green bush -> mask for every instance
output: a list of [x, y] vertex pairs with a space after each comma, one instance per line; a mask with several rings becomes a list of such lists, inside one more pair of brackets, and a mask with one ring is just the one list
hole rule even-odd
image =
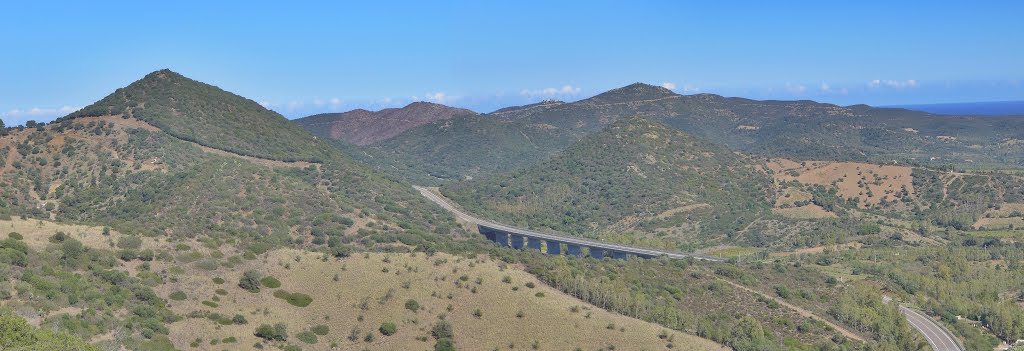
[[314, 333], [318, 335], [323, 336], [327, 335], [329, 332], [329, 327], [325, 325], [319, 325], [312, 327], [310, 330]]
[[23, 236], [19, 233], [15, 232], [10, 232], [8, 235], [9, 238], [15, 240], [23, 240]]
[[288, 339], [286, 324], [278, 323], [272, 326], [268, 324], [262, 324], [256, 328], [254, 335], [268, 341], [284, 341]]
[[443, 338], [439, 339], [435, 345], [435, 351], [456, 351], [453, 340], [449, 338]]
[[290, 293], [284, 290], [278, 290], [274, 292], [273, 296], [287, 301], [290, 304], [299, 307], [306, 307], [311, 303], [313, 299], [308, 295], [301, 293]]
[[313, 333], [309, 331], [302, 331], [296, 335], [296, 338], [308, 344], [313, 344], [317, 343], [317, 336]]
[[386, 321], [381, 324], [381, 325], [379, 329], [380, 333], [386, 336], [390, 336], [396, 333], [397, 331], [397, 327], [394, 322]]
[[255, 293], [260, 291], [260, 282], [261, 276], [258, 272], [250, 270], [245, 272], [240, 278], [238, 286], [250, 292]]
[[124, 236], [119, 238], [117, 243], [117, 247], [123, 249], [130, 249], [137, 250], [141, 248], [142, 244], [142, 239], [138, 237], [132, 236]]
[[222, 284], [226, 282], [225, 281], [223, 278], [219, 277], [216, 277], [212, 279], [214, 283], [218, 284]]
[[169, 296], [170, 299], [176, 301], [181, 301], [186, 299], [187, 297], [185, 293], [181, 291], [174, 291], [176, 292], [172, 292]]
[[420, 309], [420, 305], [419, 304], [416, 300], [410, 299], [408, 300], [407, 300], [405, 304], [405, 308], [410, 310], [414, 312], [416, 312]]
[[439, 339], [449, 339], [453, 337], [453, 328], [450, 322], [443, 320], [439, 320], [432, 328], [431, 333], [434, 338]]
[[267, 276], [263, 278], [260, 281], [262, 285], [268, 288], [278, 288], [281, 286], [281, 282], [279, 280], [272, 276]]

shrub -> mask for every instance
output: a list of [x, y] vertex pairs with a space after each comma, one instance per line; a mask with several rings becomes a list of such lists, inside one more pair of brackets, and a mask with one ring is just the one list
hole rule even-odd
[[224, 289], [216, 289], [215, 292], [217, 295], [221, 295], [223, 296], [228, 294], [228, 292]]
[[119, 238], [117, 243], [117, 247], [123, 249], [132, 249], [136, 250], [141, 248], [142, 243], [142, 239], [138, 237], [132, 236], [124, 236]]
[[67, 235], [63, 232], [58, 232], [49, 238], [50, 243], [58, 243], [62, 242], [67, 239]]
[[386, 321], [381, 324], [381, 325], [379, 329], [380, 333], [386, 336], [390, 336], [396, 333], [397, 331], [397, 327], [394, 322]]
[[279, 280], [272, 276], [266, 276], [260, 280], [260, 283], [264, 286], [268, 288], [278, 288], [281, 286], [281, 282]]
[[285, 324], [281, 323], [278, 323], [272, 326], [268, 324], [262, 324], [256, 328], [254, 335], [268, 341], [284, 341], [288, 339], [287, 332], [287, 328]]
[[10, 232], [8, 235], [9, 238], [15, 240], [23, 240], [23, 236], [19, 233], [15, 232]]
[[238, 286], [250, 292], [255, 293], [260, 291], [260, 273], [251, 270], [245, 272], [242, 276], [239, 281]]
[[169, 297], [171, 300], [180, 301], [185, 300], [187, 297], [185, 293], [181, 291], [175, 291], [170, 294]]
[[313, 299], [308, 295], [300, 293], [290, 293], [286, 291], [282, 290], [278, 290], [274, 292], [273, 296], [287, 301], [290, 304], [299, 307], [306, 307], [311, 303]]
[[210, 307], [215, 308], [219, 306], [220, 305], [215, 302], [211, 301], [202, 301], [202, 304]]
[[314, 333], [318, 335], [323, 336], [327, 335], [329, 332], [329, 327], [325, 325], [319, 325], [312, 327], [310, 330]]
[[236, 314], [232, 319], [232, 323], [240, 325], [247, 324], [248, 322], [244, 316], [239, 314]]
[[449, 339], [453, 337], [453, 328], [450, 322], [443, 320], [439, 320], [432, 328], [431, 333], [433, 337], [439, 340], [442, 339]]
[[405, 308], [410, 310], [414, 312], [417, 312], [420, 308], [420, 306], [416, 300], [410, 299], [408, 300], [407, 300], [405, 304]]
[[218, 284], [222, 284], [226, 282], [225, 281], [223, 278], [219, 277], [216, 277], [212, 279], [214, 283]]
[[435, 351], [455, 351], [454, 342], [449, 338], [443, 338], [439, 339], [435, 345]]
[[317, 343], [317, 336], [313, 333], [309, 331], [302, 331], [296, 335], [296, 338], [308, 344], [313, 344]]

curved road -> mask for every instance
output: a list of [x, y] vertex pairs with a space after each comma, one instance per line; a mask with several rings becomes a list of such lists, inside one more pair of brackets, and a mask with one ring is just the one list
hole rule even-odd
[[944, 327], [934, 320], [923, 313], [900, 305], [899, 309], [904, 314], [911, 325], [923, 334], [934, 351], [966, 351], [955, 336]]
[[478, 218], [463, 212], [445, 198], [424, 187], [414, 186], [423, 196], [447, 210], [462, 220], [494, 229], [527, 237], [555, 241], [588, 247], [593, 247], [653, 257], [664, 256], [675, 259], [692, 258], [709, 261], [720, 262], [725, 260], [717, 257], [695, 255], [649, 248], [636, 247], [574, 237], [544, 233], [517, 228]]

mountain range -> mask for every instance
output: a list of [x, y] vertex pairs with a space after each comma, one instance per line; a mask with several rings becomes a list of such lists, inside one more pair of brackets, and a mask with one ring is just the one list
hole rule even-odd
[[941, 115], [895, 108], [877, 108], [864, 105], [840, 106], [809, 101], [761, 101], [708, 94], [680, 95], [661, 87], [637, 83], [571, 103], [555, 101], [502, 109], [489, 114], [448, 118], [412, 128], [389, 139], [365, 145], [354, 150], [361, 160], [411, 181], [426, 184], [437, 184], [512, 170], [549, 157], [584, 137], [626, 116], [644, 116], [711, 142], [754, 155], [809, 160], [823, 159], [874, 162], [897, 162], [937, 166], [951, 165], [972, 169], [1024, 167], [1024, 119], [1008, 116], [971, 116]]
[[[1007, 341], [1024, 337], [1014, 321], [1024, 320], [1014, 297], [1022, 279], [1018, 226], [1024, 226], [1024, 178], [1017, 170], [1024, 158], [1021, 118], [937, 115], [894, 108], [831, 105], [807, 101], [760, 101], [707, 94], [680, 95], [661, 87], [637, 83], [573, 102], [551, 100], [484, 113], [420, 102], [401, 108], [316, 115], [293, 122], [249, 99], [163, 69], [119, 89], [95, 103], [48, 124], [2, 128], [0, 135], [0, 224], [10, 229], [0, 246], [0, 319], [24, 338], [133, 350], [251, 348], [299, 349], [434, 348], [514, 347], [528, 334], [533, 348], [588, 349], [692, 347], [720, 350], [922, 350], [926, 342], [881, 295], [910, 302], [941, 318], [974, 349], [990, 349], [994, 335]], [[730, 257], [729, 262], [575, 259], [498, 247], [419, 194], [412, 185], [428, 185], [473, 215], [522, 227], [608, 241]], [[562, 333], [570, 320], [574, 333]]]

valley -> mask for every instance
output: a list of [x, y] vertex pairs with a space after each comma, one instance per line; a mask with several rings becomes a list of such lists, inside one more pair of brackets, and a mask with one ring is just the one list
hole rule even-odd
[[[934, 339], [914, 328], [929, 317], [972, 351], [1024, 337], [1019, 296], [1024, 287], [1019, 240], [1024, 222], [1024, 177], [1016, 169], [1015, 145], [992, 140], [1013, 137], [1015, 120], [1007, 118], [971, 124], [968, 117], [940, 116], [942, 123], [923, 125], [921, 113], [866, 107], [725, 98], [706, 94], [680, 95], [660, 87], [638, 83], [573, 102], [549, 101], [482, 114], [437, 104], [415, 103], [402, 108], [319, 115], [293, 122], [253, 101], [168, 70], [154, 72], [87, 107], [49, 123], [5, 128], [0, 140], [0, 263], [0, 315], [29, 337], [89, 344], [103, 349], [160, 350], [510, 349], [653, 350], [937, 350]], [[531, 240], [504, 242], [488, 230], [537, 233]], [[878, 132], [854, 141], [835, 137], [851, 130]], [[801, 134], [782, 127], [785, 122], [803, 125]], [[900, 306], [910, 306], [924, 315], [908, 315]]]

